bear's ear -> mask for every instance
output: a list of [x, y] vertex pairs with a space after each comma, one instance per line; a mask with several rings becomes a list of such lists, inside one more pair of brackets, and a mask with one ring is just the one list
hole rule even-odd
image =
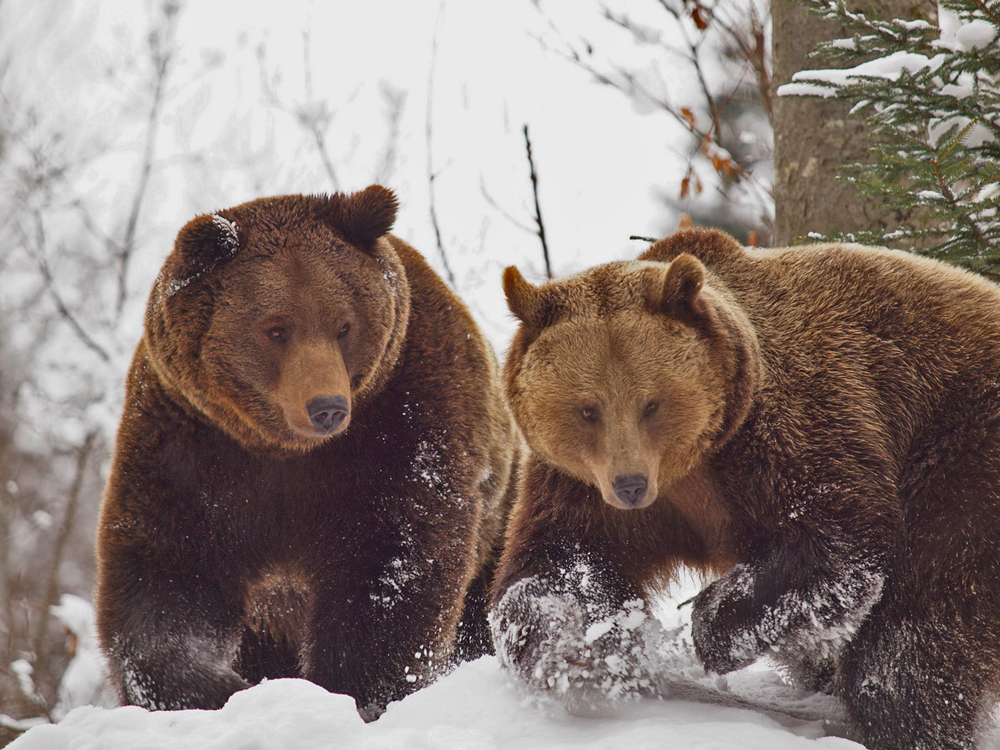
[[392, 191], [380, 185], [372, 185], [361, 191], [349, 194], [336, 194], [327, 198], [324, 213], [326, 220], [349, 242], [362, 248], [371, 247], [375, 241], [389, 232], [396, 218], [398, 203], [396, 196]]
[[659, 304], [660, 309], [671, 316], [697, 328], [711, 327], [712, 318], [710, 308], [706, 303], [702, 291], [705, 278], [705, 269], [701, 262], [692, 255], [683, 252], [670, 262], [663, 282]]
[[217, 214], [197, 216], [184, 226], [178, 234], [175, 244], [175, 250], [181, 261], [183, 278], [178, 278], [175, 283], [181, 283], [185, 285], [195, 278], [212, 270], [218, 265], [231, 259], [239, 251], [241, 240], [237, 223]]
[[554, 322], [556, 315], [556, 309], [551, 294], [527, 282], [515, 266], [510, 266], [505, 269], [503, 276], [503, 286], [509, 310], [523, 323], [530, 328], [542, 328]]

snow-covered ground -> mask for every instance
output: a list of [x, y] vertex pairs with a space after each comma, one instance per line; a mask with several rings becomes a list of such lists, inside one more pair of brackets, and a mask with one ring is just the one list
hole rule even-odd
[[[634, 703], [600, 716], [569, 716], [555, 708], [532, 705], [506, 680], [493, 656], [464, 665], [435, 684], [391, 706], [377, 722], [365, 725], [357, 714], [352, 698], [331, 694], [304, 680], [275, 680], [237, 694], [219, 711], [150, 712], [136, 707], [109, 709], [86, 707], [73, 710], [60, 724], [35, 727], [10, 746], [12, 750], [192, 750], [251, 750], [331, 748], [458, 750], [595, 749], [700, 748], [753, 750], [845, 750], [862, 747], [842, 738], [824, 737], [821, 723], [787, 721], [787, 727], [763, 714], [747, 710], [670, 700]], [[774, 688], [777, 677], [771, 672], [756, 672], [746, 684]]]
[[[838, 737], [825, 737], [828, 730], [837, 731], [842, 714], [832, 698], [801, 693], [766, 666], [753, 667], [723, 679], [705, 674], [690, 648], [690, 607], [677, 607], [697, 591], [700, 582], [688, 576], [657, 602], [656, 613], [664, 626], [678, 633], [677, 643], [686, 644], [664, 678], [664, 698], [608, 707], [598, 715], [570, 716], [561, 707], [532, 700], [510, 681], [493, 656], [463, 665], [434, 684], [391, 706], [376, 723], [363, 724], [350, 697], [332, 694], [304, 680], [274, 680], [236, 694], [220, 711], [151, 712], [137, 707], [108, 708], [82, 704], [112, 705], [103, 691], [91, 607], [78, 597], [65, 597], [55, 613], [78, 638], [78, 649], [62, 684], [58, 724], [35, 726], [10, 746], [14, 750], [270, 750], [320, 748], [379, 748], [435, 750], [480, 750], [576, 748], [742, 748], [844, 750], [861, 746]], [[686, 701], [678, 695], [695, 693], [730, 705]], [[731, 706], [742, 700], [761, 706], [755, 710]]]
[[[77, 654], [66, 675], [60, 694], [59, 723], [34, 726], [10, 746], [14, 750], [268, 750], [321, 748], [380, 748], [434, 750], [509, 750], [572, 748], [628, 748], [632, 750], [679, 747], [712, 750], [765, 748], [769, 750], [861, 748], [858, 744], [836, 735], [843, 730], [841, 709], [833, 698], [798, 691], [765, 663], [722, 678], [705, 674], [690, 648], [689, 606], [677, 607], [699, 589], [699, 582], [689, 577], [657, 602], [656, 612], [663, 625], [676, 633], [679, 647], [658, 691], [662, 698], [607, 706], [590, 715], [570, 715], [560, 706], [533, 699], [509, 679], [493, 656], [463, 665], [434, 684], [391, 706], [377, 722], [365, 724], [358, 715], [352, 698], [328, 692], [304, 680], [274, 680], [236, 694], [221, 711], [152, 712], [136, 707], [111, 708], [102, 684], [100, 659], [93, 633], [93, 613], [88, 603], [76, 597], [65, 597], [55, 613], [78, 638]], [[987, 749], [1000, 750], [998, 738]]]
[[[677, 649], [657, 691], [663, 697], [607, 706], [589, 715], [570, 715], [562, 707], [531, 698], [502, 671], [495, 656], [463, 665], [430, 686], [391, 706], [377, 722], [364, 724], [350, 697], [332, 694], [305, 680], [272, 680], [234, 695], [220, 711], [151, 712], [137, 707], [112, 708], [103, 685], [90, 605], [77, 597], [65, 597], [55, 612], [78, 639], [77, 653], [60, 690], [59, 723], [34, 726], [8, 747], [14, 750], [306, 750], [311, 748], [419, 750], [514, 750], [683, 748], [687, 750], [857, 750], [862, 746], [838, 735], [844, 731], [842, 710], [834, 698], [797, 690], [765, 662], [722, 678], [704, 673], [690, 647], [690, 607], [681, 605], [701, 587], [693, 577], [687, 577], [655, 603], [656, 614], [664, 626], [676, 634]], [[1000, 750], [1000, 730], [985, 742], [982, 750]], [[79, 705], [93, 700], [101, 705]]]

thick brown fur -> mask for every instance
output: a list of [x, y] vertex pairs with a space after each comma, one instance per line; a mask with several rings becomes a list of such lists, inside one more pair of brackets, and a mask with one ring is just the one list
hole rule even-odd
[[[692, 229], [657, 242], [635, 262], [610, 263], [562, 281], [532, 287], [512, 268], [504, 274], [509, 306], [522, 322], [507, 356], [504, 378], [512, 409], [530, 447], [493, 597], [492, 624], [502, 661], [523, 679], [546, 689], [538, 665], [563, 664], [582, 685], [594, 672], [592, 639], [578, 639], [581, 654], [552, 658], [544, 649], [569, 649], [565, 635], [554, 638], [532, 603], [550, 592], [584, 603], [580, 611], [606, 615], [647, 594], [684, 563], [719, 577], [694, 600], [693, 638], [707, 669], [727, 673], [770, 653], [807, 685], [840, 695], [861, 739], [871, 748], [973, 748], [1000, 688], [1000, 289], [982, 278], [939, 263], [892, 250], [840, 245], [748, 251], [722, 232]], [[650, 492], [636, 501], [620, 480], [644, 477]]]
[[412, 247], [388, 233], [397, 209], [392, 192], [374, 185], [358, 194], [266, 198], [195, 219], [182, 229], [149, 298], [145, 329], [128, 377], [125, 407], [98, 530], [98, 627], [113, 681], [124, 702], [160, 709], [219, 708], [233, 692], [266, 677], [299, 676], [355, 698], [366, 719], [430, 680], [455, 658], [478, 656], [489, 648], [484, 599], [508, 512], [517, 433], [501, 397], [495, 358], [465, 308]]

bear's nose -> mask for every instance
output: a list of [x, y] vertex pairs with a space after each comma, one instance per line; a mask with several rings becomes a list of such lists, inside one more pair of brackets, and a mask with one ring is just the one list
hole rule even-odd
[[340, 395], [331, 397], [317, 397], [310, 400], [306, 405], [306, 410], [312, 423], [319, 432], [329, 434], [342, 424], [349, 414], [349, 406], [346, 397]]
[[617, 497], [628, 506], [635, 507], [645, 497], [648, 485], [646, 476], [639, 474], [620, 476], [613, 481], [612, 487]]

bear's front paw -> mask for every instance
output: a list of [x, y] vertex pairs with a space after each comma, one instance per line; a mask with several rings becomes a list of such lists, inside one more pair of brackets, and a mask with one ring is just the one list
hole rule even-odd
[[750, 665], [758, 658], [761, 652], [750, 652], [744, 649], [735, 649], [730, 638], [713, 638], [714, 633], [708, 630], [707, 635], [704, 629], [696, 629], [692, 626], [692, 632], [696, 654], [706, 670], [721, 675], [741, 669]]
[[761, 637], [760, 624], [751, 612], [752, 576], [745, 566], [737, 565], [733, 570], [706, 588], [695, 598], [692, 616], [692, 637], [697, 655], [707, 670], [721, 674], [725, 674], [748, 666], [758, 659], [767, 649], [768, 645]]
[[121, 694], [125, 702], [152, 710], [171, 710], [194, 709], [213, 710], [222, 708], [233, 694], [248, 687], [249, 683], [240, 676], [221, 660], [202, 655], [203, 662], [195, 663], [178, 659], [169, 666], [160, 661], [153, 662], [137, 660], [127, 661], [120, 673]]
[[556, 691], [565, 692], [586, 673], [593, 655], [586, 643], [583, 611], [578, 602], [569, 595], [546, 593], [539, 590], [534, 579], [526, 579], [513, 586], [491, 612], [489, 619], [497, 655], [503, 667], [518, 677], [534, 691], [541, 692]]
[[511, 587], [489, 615], [498, 658], [502, 666], [520, 679], [534, 695], [557, 699], [572, 711], [587, 711], [607, 702], [642, 695], [650, 690], [651, 682], [645, 651], [662, 635], [662, 626], [644, 613], [642, 600], [629, 601], [616, 611], [591, 611], [597, 608], [580, 601], [571, 595], [549, 591], [536, 579], [524, 579]]

